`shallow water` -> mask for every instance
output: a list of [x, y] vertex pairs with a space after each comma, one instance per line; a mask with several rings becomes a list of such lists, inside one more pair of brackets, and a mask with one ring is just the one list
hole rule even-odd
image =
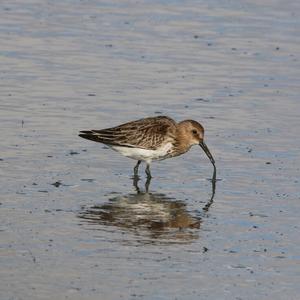
[[[299, 119], [300, 66], [299, 62], [300, 44], [300, 4], [296, 1], [253, 1], [249, 2], [215, 1], [138, 1], [28, 1], [15, 0], [0, 3], [0, 60], [1, 184], [1, 216], [0, 283], [1, 299], [277, 299], [299, 299], [300, 257], [299, 235], [300, 191]], [[166, 114], [177, 120], [194, 119], [202, 123], [206, 129], [206, 142], [215, 158], [218, 172], [215, 196], [212, 200], [212, 166], [201, 149], [196, 147], [183, 156], [151, 165], [153, 178], [147, 194], [142, 169], [138, 192], [131, 179], [134, 161], [122, 157], [103, 146], [76, 137], [79, 130], [108, 127], [146, 116]]]

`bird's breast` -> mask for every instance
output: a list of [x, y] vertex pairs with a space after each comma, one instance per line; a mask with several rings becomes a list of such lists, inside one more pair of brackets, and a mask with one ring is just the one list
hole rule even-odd
[[172, 143], [167, 143], [154, 150], [139, 148], [132, 147], [116, 146], [111, 146], [112, 149], [127, 157], [137, 160], [140, 160], [145, 161], [149, 163], [153, 160], [161, 160], [167, 158], [171, 152], [173, 147]]

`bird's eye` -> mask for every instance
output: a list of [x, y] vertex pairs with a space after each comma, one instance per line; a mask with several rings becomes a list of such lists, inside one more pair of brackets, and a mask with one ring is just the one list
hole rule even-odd
[[193, 129], [192, 132], [195, 136], [197, 134], [197, 130]]

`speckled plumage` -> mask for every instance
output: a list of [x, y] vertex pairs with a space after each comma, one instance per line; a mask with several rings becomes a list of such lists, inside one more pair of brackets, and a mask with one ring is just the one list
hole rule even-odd
[[110, 145], [115, 146], [136, 147], [151, 150], [155, 150], [161, 146], [168, 139], [174, 139], [176, 132], [176, 122], [169, 117], [162, 116], [158, 117], [154, 117], [146, 118], [126, 123], [115, 127], [98, 130], [81, 131], [79, 136], [88, 139]]
[[125, 156], [139, 161], [135, 169], [135, 173], [137, 173], [137, 169], [141, 161], [147, 162], [146, 174], [150, 176], [149, 164], [154, 160], [160, 160], [180, 155], [188, 151], [191, 146], [198, 144], [201, 146], [214, 165], [214, 161], [208, 149], [203, 141], [204, 135], [204, 129], [201, 124], [193, 120], [187, 120], [177, 123], [172, 119], [166, 116], [160, 116], [156, 117], [151, 117], [129, 122], [115, 127], [98, 130], [81, 131], [79, 135], [80, 137], [105, 144]]

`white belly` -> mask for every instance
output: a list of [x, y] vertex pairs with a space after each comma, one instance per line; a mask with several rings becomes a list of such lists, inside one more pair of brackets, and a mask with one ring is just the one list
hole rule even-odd
[[149, 163], [153, 160], [161, 160], [167, 158], [169, 151], [172, 147], [172, 143], [168, 143], [155, 150], [150, 150], [138, 148], [125, 147], [119, 146], [111, 146], [112, 149], [127, 157], [137, 160], [147, 161], [145, 162]]

